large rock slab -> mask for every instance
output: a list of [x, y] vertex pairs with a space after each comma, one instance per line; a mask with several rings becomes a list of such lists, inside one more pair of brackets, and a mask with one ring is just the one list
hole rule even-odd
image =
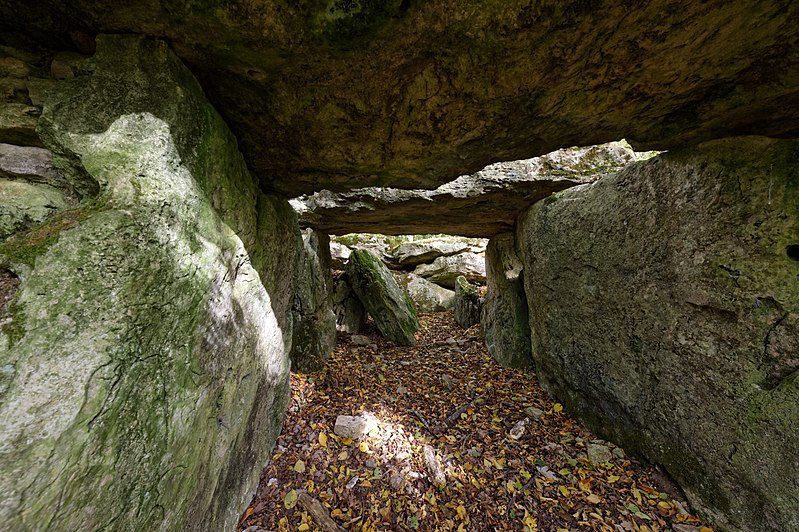
[[346, 271], [353, 290], [375, 322], [378, 329], [385, 337], [402, 345], [415, 345], [415, 333], [420, 329], [415, 310], [411, 301], [405, 293], [398, 285], [392, 274], [379, 258], [364, 250], [354, 250], [350, 256]]
[[522, 272], [523, 266], [516, 252], [513, 232], [494, 236], [489, 242], [486, 252], [487, 291], [482, 309], [481, 322], [488, 351], [503, 366], [522, 369], [531, 367], [532, 363], [528, 306], [523, 284]]
[[[474, 174], [462, 176], [433, 190], [410, 190], [373, 187], [337, 193], [326, 190], [291, 200], [299, 214], [301, 225], [316, 228], [332, 234], [366, 231], [392, 235], [441, 233], [474, 237], [490, 237], [498, 233], [512, 231], [517, 217], [530, 205], [555, 192], [597, 179], [649, 154], [636, 154], [626, 142], [615, 142], [599, 146], [563, 149], [537, 158], [493, 164]], [[411, 260], [419, 252], [411, 242], [406, 244]], [[440, 250], [439, 256], [451, 255], [451, 243]]]
[[464, 239], [452, 239], [444, 240], [432, 238], [430, 239], [410, 241], [399, 245], [392, 251], [397, 265], [402, 268], [411, 268], [426, 263], [431, 263], [439, 257], [445, 256], [449, 256], [468, 251], [479, 252], [485, 252], [485, 246], [475, 246], [472, 241]]
[[336, 344], [336, 315], [333, 310], [332, 292], [333, 288], [329, 237], [307, 228], [302, 235], [302, 246], [295, 284], [293, 334], [291, 353], [292, 368], [302, 372], [320, 371]]
[[[107, 37], [99, 40], [97, 54], [83, 74], [63, 83], [48, 102], [37, 127], [71, 183], [93, 181], [99, 194], [0, 244], [0, 264], [14, 280], [0, 333], [0, 521], [8, 529], [25, 530], [45, 527], [67, 529], [232, 529], [251, 496], [278, 432], [288, 397], [288, 356], [281, 324], [290, 321], [290, 307], [271, 297], [264, 285], [280, 286], [285, 280], [267, 278], [274, 272], [293, 272], [296, 219], [271, 224], [231, 132], [206, 100], [196, 81], [164, 43], [132, 37]], [[284, 243], [269, 249], [260, 248], [268, 240]]]
[[462, 276], [472, 283], [484, 284], [486, 279], [485, 260], [485, 255], [471, 252], [466, 252], [455, 255], [439, 257], [430, 264], [423, 264], [416, 267], [413, 273], [430, 281], [445, 287], [455, 289], [457, 277]]
[[70, 48], [76, 34], [135, 33], [164, 37], [195, 73], [237, 136], [249, 163], [265, 186], [291, 195], [310, 190], [372, 186], [431, 188], [500, 160], [525, 159], [571, 145], [594, 145], [627, 137], [646, 149], [667, 149], [730, 134], [796, 135], [799, 118], [799, 93], [795, 90], [799, 67], [799, 43], [796, 30], [799, 7], [795, 2], [748, 2], [682, 3], [677, 10], [669, 0], [656, 0], [635, 6], [616, 0], [549, 0], [540, 4], [454, 0], [370, 2], [304, 2], [269, 0], [224, 3], [130, 0], [120, 10], [118, 0], [2, 0], [0, 7], [3, 34], [22, 34], [42, 44]]
[[790, 530], [799, 528], [799, 488], [796, 482], [796, 466], [799, 461], [799, 390], [797, 348], [799, 344], [799, 233], [799, 196], [797, 168], [798, 142], [745, 137], [710, 142], [693, 149], [668, 153], [590, 185], [562, 192], [532, 207], [519, 221], [517, 239], [523, 251], [525, 288], [531, 317], [533, 355], [541, 382], [573, 412], [587, 420], [596, 431], [664, 466], [683, 488], [696, 508], [722, 528], [746, 530]]
[[412, 301], [417, 311], [428, 313], [445, 311], [453, 306], [455, 294], [454, 291], [446, 289], [415, 274], [411, 273], [396, 273], [395, 277], [398, 283], [405, 291], [408, 296]]

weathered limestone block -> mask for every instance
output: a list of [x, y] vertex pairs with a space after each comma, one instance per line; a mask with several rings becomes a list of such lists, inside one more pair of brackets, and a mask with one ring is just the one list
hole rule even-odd
[[355, 249], [350, 256], [346, 270], [353, 289], [374, 321], [378, 329], [385, 337], [402, 345], [415, 345], [415, 335], [420, 326], [412, 303], [405, 293], [398, 285], [392, 274], [382, 261], [368, 251]]
[[478, 293], [477, 287], [469, 283], [465, 277], [459, 276], [456, 280], [455, 296], [454, 303], [454, 312], [455, 320], [462, 328], [467, 328], [479, 322], [482, 308], [482, 302]]
[[351, 287], [348, 276], [346, 272], [342, 272], [334, 281], [334, 285], [332, 298], [334, 311], [336, 315], [336, 327], [338, 331], [351, 334], [360, 332], [365, 325], [367, 317], [367, 313], [363, 305]]
[[[287, 399], [289, 362], [280, 325], [289, 313], [289, 306], [278, 309], [262, 283], [281, 284], [268, 276], [287, 260], [293, 272], [293, 249], [258, 249], [266, 239], [286, 243], [298, 229], [292, 218], [280, 226], [263, 225], [258, 193], [230, 131], [205, 98], [197, 82], [162, 42], [133, 37], [98, 37], [98, 50], [84, 74], [61, 83], [46, 105], [38, 129], [58, 158], [59, 168], [70, 183], [94, 181], [98, 196], [85, 198], [78, 207], [61, 211], [40, 225], [0, 243], [0, 266], [19, 277], [0, 330], [0, 522], [10, 529], [113, 529], [120, 530], [231, 529], [250, 499], [280, 427]], [[268, 235], [282, 226], [294, 230], [286, 235]]]
[[421, 264], [415, 268], [414, 273], [444, 287], [455, 289], [457, 276], [464, 276], [469, 282], [483, 284], [485, 283], [485, 255], [471, 252], [466, 252], [455, 255], [439, 257], [430, 264]]
[[395, 273], [395, 278], [400, 286], [401, 286], [412, 301], [417, 311], [426, 313], [433, 312], [440, 312], [451, 308], [454, 302], [455, 295], [454, 291], [446, 289], [419, 276], [412, 273]]
[[336, 341], [336, 315], [333, 310], [332, 293], [332, 274], [330, 266], [329, 238], [325, 235], [306, 228], [302, 235], [302, 251], [297, 271], [296, 288], [293, 310], [294, 317], [291, 356], [293, 369], [303, 372], [319, 371], [335, 347]]
[[636, 164], [594, 184], [565, 191], [532, 207], [518, 222], [517, 241], [523, 251], [525, 289], [530, 308], [533, 357], [542, 383], [572, 411], [587, 420], [596, 431], [664, 466], [683, 488], [697, 509], [724, 528], [746, 530], [793, 530], [799, 528], [799, 489], [796, 473], [799, 462], [799, 357], [799, 251], [798, 142], [752, 137], [717, 140]]
[[523, 267], [515, 249], [515, 242], [513, 233], [503, 233], [492, 238], [489, 242], [486, 252], [487, 291], [482, 312], [481, 321], [488, 350], [497, 361], [504, 366], [515, 368], [529, 368], [532, 364], [528, 307], [521, 275]]

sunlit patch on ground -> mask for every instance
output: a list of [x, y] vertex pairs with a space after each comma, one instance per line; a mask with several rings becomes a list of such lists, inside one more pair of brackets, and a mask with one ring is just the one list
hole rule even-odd
[[[701, 526], [678, 491], [657, 468], [642, 465], [611, 444], [600, 441], [547, 396], [537, 383], [534, 374], [501, 368], [487, 353], [477, 327], [464, 331], [456, 326], [450, 313], [421, 316], [422, 328], [416, 348], [397, 347], [372, 332], [372, 346], [352, 346], [344, 335], [322, 374], [292, 375], [292, 402], [270, 464], [264, 471], [257, 495], [243, 517], [240, 528], [263, 527], [269, 530], [316, 530], [318, 526], [298, 497], [303, 491], [321, 503], [335, 523], [348, 530], [548, 530], [657, 531], [662, 530], [699, 531]], [[370, 433], [355, 441], [335, 436], [334, 426], [337, 415], [373, 415]], [[434, 486], [422, 449], [424, 445], [432, 446], [446, 475], [444, 489]], [[609, 459], [606, 463], [597, 459], [604, 451]], [[517, 425], [528, 418], [523, 430]]]

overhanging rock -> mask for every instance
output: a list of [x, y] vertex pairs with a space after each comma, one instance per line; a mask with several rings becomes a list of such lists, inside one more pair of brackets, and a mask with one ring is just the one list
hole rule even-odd
[[366, 232], [395, 235], [442, 233], [474, 237], [488, 237], [513, 230], [515, 219], [530, 205], [555, 192], [597, 179], [603, 175], [619, 170], [629, 163], [649, 155], [635, 153], [626, 142], [616, 142], [598, 146], [564, 149], [533, 159], [494, 164], [472, 175], [463, 176], [434, 190], [407, 190], [375, 187], [340, 193], [324, 191], [294, 199], [291, 203], [298, 212], [301, 224], [331, 234]]
[[670, 149], [698, 141], [736, 134], [795, 135], [799, 129], [799, 36], [796, 27], [799, 4], [787, 1], [691, 3], [657, 0], [636, 5], [616, 0], [572, 0], [516, 3], [470, 0], [323, 2], [276, 0], [217, 2], [129, 0], [120, 9], [118, 0], [1, 0], [0, 32], [5, 38], [91, 52], [91, 35], [98, 33], [138, 33], [164, 38], [201, 81], [210, 99], [233, 129], [248, 162], [264, 186], [294, 196], [314, 190], [385, 186], [429, 189], [500, 160], [524, 159], [572, 145], [592, 145], [628, 137], [640, 149]]

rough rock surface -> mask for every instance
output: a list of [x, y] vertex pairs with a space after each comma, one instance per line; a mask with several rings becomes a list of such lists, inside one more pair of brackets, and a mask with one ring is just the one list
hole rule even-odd
[[395, 277], [398, 283], [404, 290], [413, 303], [417, 311], [422, 312], [440, 312], [448, 309], [452, 307], [455, 295], [453, 291], [442, 287], [415, 274], [411, 273], [396, 273]]
[[0, 178], [0, 242], [12, 234], [43, 222], [51, 215], [68, 207], [68, 201], [62, 190], [43, 184], [32, 183], [21, 180], [10, 180]]
[[332, 292], [333, 286], [330, 253], [330, 244], [328, 236], [306, 228], [302, 235], [302, 250], [298, 266], [293, 309], [293, 338], [291, 352], [292, 368], [302, 372], [321, 371], [325, 361], [336, 346], [336, 315], [333, 310]]
[[[47, 221], [0, 244], [0, 266], [17, 274], [19, 282], [0, 330], [0, 520], [9, 529], [63, 528], [170, 529], [231, 529], [251, 496], [282, 421], [288, 390], [288, 355], [279, 323], [288, 321], [289, 307], [277, 308], [261, 281], [280, 263], [294, 264], [292, 245], [257, 251], [269, 227], [261, 226], [258, 193], [230, 131], [205, 99], [198, 83], [163, 43], [129, 37], [101, 38], [90, 71], [62, 84], [46, 106], [38, 128], [50, 148], [62, 156], [60, 168], [71, 183], [94, 181], [100, 195], [50, 217]], [[290, 243], [294, 231], [272, 239]], [[285, 225], [298, 232], [296, 221], [290, 218]]]
[[336, 270], [344, 270], [347, 261], [351, 252], [347, 246], [335, 241], [330, 241], [331, 267]]
[[373, 318], [378, 329], [385, 337], [402, 345], [415, 345], [415, 333], [420, 329], [413, 304], [405, 293], [398, 285], [392, 274], [382, 261], [369, 252], [362, 250], [354, 250], [350, 256], [346, 271], [353, 289], [368, 312]]
[[401, 268], [410, 267], [414, 267], [424, 263], [430, 263], [439, 257], [452, 255], [468, 251], [476, 251], [468, 241], [464, 240], [455, 240], [451, 241], [437, 240], [416, 240], [401, 244], [394, 249], [393, 253], [396, 262]]
[[799, 489], [796, 482], [796, 465], [799, 461], [799, 360], [796, 355], [799, 344], [799, 187], [799, 143], [743, 136], [705, 143], [695, 148], [665, 154], [590, 185], [563, 192], [531, 208], [518, 222], [517, 241], [523, 250], [525, 288], [530, 307], [533, 355], [540, 379], [571, 411], [584, 417], [597, 431], [663, 465], [685, 490], [696, 508], [724, 528], [747, 530], [789, 530], [799, 528]]
[[469, 283], [465, 277], [459, 276], [456, 280], [454, 307], [454, 312], [455, 320], [459, 326], [466, 328], [470, 327], [480, 321], [482, 303], [476, 286]]
[[334, 281], [332, 297], [333, 305], [333, 309], [336, 315], [336, 327], [338, 331], [352, 334], [360, 332], [365, 325], [367, 317], [367, 313], [363, 305], [353, 290], [346, 272], [342, 272]]
[[636, 154], [626, 142], [615, 142], [604, 145], [559, 150], [537, 158], [493, 164], [474, 174], [462, 176], [433, 190], [409, 190], [373, 187], [338, 193], [325, 190], [291, 200], [299, 214], [301, 225], [316, 228], [332, 234], [366, 231], [392, 235], [441, 233], [474, 237], [490, 237], [498, 233], [512, 231], [517, 217], [533, 203], [555, 192], [597, 179], [649, 154]]
[[451, 256], [438, 257], [432, 264], [423, 264], [416, 267], [414, 273], [444, 287], [455, 288], [457, 277], [464, 276], [469, 282], [481, 284], [486, 283], [485, 255], [470, 252], [466, 252]]
[[249, 164], [265, 184], [292, 195], [313, 189], [376, 186], [431, 188], [497, 161], [525, 159], [571, 145], [592, 145], [628, 137], [656, 149], [670, 149], [687, 143], [732, 134], [796, 135], [799, 124], [799, 93], [795, 89], [799, 66], [798, 5], [793, 2], [728, 2], [679, 4], [657, 0], [634, 6], [614, 0], [548, 0], [541, 2], [488, 2], [475, 0], [294, 2], [274, 0], [223, 3], [131, 0], [120, 10], [118, 0], [41, 0], [34, 2], [1, 0], [0, 27], [4, 36], [21, 34], [57, 48], [82, 43], [74, 35], [104, 33], [142, 33], [165, 38], [193, 70], [236, 135]]
[[488, 350], [499, 363], [507, 367], [526, 368], [532, 366], [528, 305], [521, 276], [523, 265], [516, 252], [513, 232], [494, 236], [489, 242], [486, 252], [487, 291], [482, 311], [481, 322]]

